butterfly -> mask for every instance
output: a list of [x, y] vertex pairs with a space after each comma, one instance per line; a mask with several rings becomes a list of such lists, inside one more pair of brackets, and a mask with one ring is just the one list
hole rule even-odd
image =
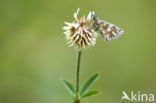
[[91, 13], [90, 11], [90, 14], [89, 14], [91, 18], [91, 19], [93, 22], [92, 21], [92, 26], [95, 30], [96, 31], [100, 32], [101, 35], [104, 39], [104, 41], [109, 41], [117, 38], [121, 35], [122, 35], [124, 31], [120, 28], [116, 26], [115, 25], [108, 22], [104, 21], [97, 17], [96, 17], [94, 12]]

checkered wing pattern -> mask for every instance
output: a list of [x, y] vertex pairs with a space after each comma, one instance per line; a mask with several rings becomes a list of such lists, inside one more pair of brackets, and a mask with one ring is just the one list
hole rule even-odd
[[122, 29], [118, 27], [113, 24], [106, 22], [102, 20], [98, 20], [97, 23], [98, 27], [97, 25], [98, 29], [96, 29], [100, 32], [105, 41], [109, 41], [117, 38], [121, 35], [123, 34], [123, 30]]
[[120, 28], [116, 26], [115, 25], [108, 22], [102, 20], [95, 16], [94, 11], [91, 15], [91, 20], [92, 18], [93, 22], [92, 26], [95, 30], [100, 32], [105, 41], [109, 41], [117, 38], [121, 35], [123, 34], [123, 30]]

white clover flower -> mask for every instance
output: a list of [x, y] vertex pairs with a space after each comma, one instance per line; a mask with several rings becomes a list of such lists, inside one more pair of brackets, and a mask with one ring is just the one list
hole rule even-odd
[[91, 24], [89, 23], [91, 19], [91, 11], [88, 15], [87, 20], [84, 15], [82, 18], [81, 16], [80, 21], [77, 16], [79, 12], [80, 9], [78, 8], [76, 13], [74, 13], [74, 17], [75, 21], [72, 23], [65, 22], [65, 24], [68, 26], [64, 26], [63, 29], [66, 30], [64, 33], [66, 36], [66, 38], [68, 41], [67, 45], [68, 43], [70, 46], [74, 46], [74, 44], [77, 48], [82, 49], [89, 48], [87, 47], [94, 46], [96, 43], [96, 39], [98, 35], [97, 34], [93, 29], [92, 30], [90, 26], [87, 26]]

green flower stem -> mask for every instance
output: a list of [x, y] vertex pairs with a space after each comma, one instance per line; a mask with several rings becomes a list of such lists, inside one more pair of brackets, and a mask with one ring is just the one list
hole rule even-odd
[[80, 68], [81, 54], [81, 50], [78, 50], [77, 53], [77, 58], [76, 71], [76, 94], [77, 92], [76, 97], [76, 101], [75, 99], [74, 103], [80, 103], [79, 96], [79, 78], [80, 72]]

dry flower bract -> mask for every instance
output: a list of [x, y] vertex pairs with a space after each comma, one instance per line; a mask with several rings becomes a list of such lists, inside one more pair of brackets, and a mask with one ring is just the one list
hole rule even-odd
[[79, 19], [78, 18], [77, 16], [79, 12], [79, 7], [76, 13], [74, 13], [74, 20], [75, 18], [74, 22], [71, 23], [65, 22], [66, 26], [63, 27], [64, 30], [67, 30], [63, 33], [66, 35], [67, 42], [68, 40], [67, 44], [69, 44], [69, 46], [74, 46], [74, 44], [77, 48], [82, 49], [89, 48], [87, 47], [93, 46], [97, 43], [96, 42], [97, 33], [87, 25], [90, 23], [90, 18], [91, 14], [89, 13], [87, 18], [84, 17], [86, 16], [84, 16]]

